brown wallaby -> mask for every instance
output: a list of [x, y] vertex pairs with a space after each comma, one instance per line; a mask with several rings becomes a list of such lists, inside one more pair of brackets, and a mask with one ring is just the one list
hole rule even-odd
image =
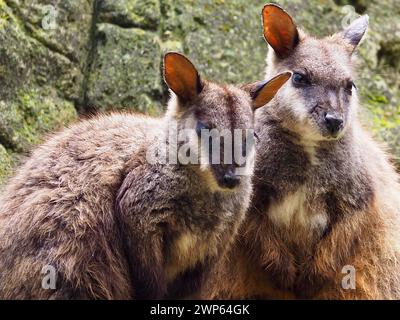
[[254, 192], [247, 215], [232, 249], [211, 278], [203, 293], [206, 298], [300, 298], [327, 299], [400, 299], [400, 293], [400, 197], [399, 178], [383, 150], [361, 126], [357, 117], [358, 99], [355, 85], [354, 52], [367, 29], [368, 16], [360, 17], [344, 30], [329, 37], [318, 39], [307, 35], [296, 27], [291, 17], [277, 5], [267, 4], [262, 11], [265, 38], [270, 46], [267, 62], [267, 78], [281, 70], [293, 71], [292, 81], [279, 92], [267, 108], [260, 109], [256, 114], [255, 131], [261, 141], [256, 147], [257, 152], [254, 178]]
[[[204, 277], [231, 242], [248, 206], [251, 190], [251, 175], [254, 165], [254, 150], [247, 151], [245, 163], [174, 163], [171, 159], [175, 156], [185, 159], [179, 152], [185, 144], [181, 141], [174, 147], [170, 132], [176, 124], [178, 134], [188, 129], [187, 142], [189, 146], [200, 141], [200, 147], [189, 149], [202, 157], [207, 157], [205, 143], [200, 137], [204, 129], [227, 130], [232, 133], [234, 129], [251, 129], [253, 125], [253, 110], [266, 104], [290, 77], [290, 72], [277, 76], [271, 81], [257, 82], [243, 87], [221, 86], [202, 80], [192, 63], [179, 53], [167, 53], [164, 59], [164, 77], [172, 95], [166, 116], [160, 119], [128, 114], [115, 114], [97, 117], [77, 124], [56, 135], [36, 150], [6, 187], [0, 199], [0, 298], [13, 299], [93, 299], [136, 299], [178, 297], [194, 293]], [[168, 164], [157, 160], [164, 147], [170, 147]], [[247, 170], [248, 175], [238, 176], [238, 169]], [[55, 273], [55, 279], [47, 278], [51, 270]]]

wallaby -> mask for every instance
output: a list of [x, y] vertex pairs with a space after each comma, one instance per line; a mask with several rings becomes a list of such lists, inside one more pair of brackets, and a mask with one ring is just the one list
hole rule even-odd
[[267, 107], [256, 112], [255, 133], [259, 136], [254, 177], [254, 192], [246, 218], [231, 249], [204, 289], [203, 296], [207, 298], [232, 298], [237, 299], [254, 298], [367, 299], [400, 299], [400, 263], [399, 259], [400, 241], [400, 197], [399, 178], [385, 152], [361, 126], [357, 116], [358, 102], [354, 69], [354, 53], [368, 26], [368, 16], [362, 16], [342, 31], [320, 40], [309, 36], [297, 28], [289, 14], [275, 4], [267, 4], [262, 12], [265, 39], [270, 46], [267, 61], [267, 78], [281, 70], [293, 71], [291, 83], [283, 87]]
[[[187, 152], [179, 153], [185, 144], [181, 141], [174, 147], [170, 132], [176, 123], [177, 133], [189, 130], [186, 143], [195, 146], [188, 150], [209, 160], [207, 144], [201, 137], [205, 129], [222, 130], [253, 129], [253, 110], [266, 104], [290, 77], [291, 73], [284, 73], [269, 81], [256, 82], [242, 87], [222, 86], [201, 79], [193, 64], [181, 54], [171, 52], [164, 56], [164, 78], [172, 94], [165, 117], [157, 118], [128, 114], [104, 115], [78, 123], [54, 136], [36, 150], [6, 187], [0, 201], [0, 299], [150, 299], [187, 296], [196, 293], [206, 274], [229, 246], [244, 215], [249, 202], [255, 150], [251, 143], [243, 163], [215, 163], [211, 161], [191, 164], [173, 163], [171, 159], [176, 156], [184, 159]], [[171, 148], [169, 162], [155, 161], [165, 146]], [[242, 177], [238, 175], [238, 169], [244, 169]]]

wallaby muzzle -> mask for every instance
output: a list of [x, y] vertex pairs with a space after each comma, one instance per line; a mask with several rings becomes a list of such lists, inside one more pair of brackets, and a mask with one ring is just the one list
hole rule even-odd
[[222, 181], [222, 185], [227, 188], [232, 189], [239, 185], [240, 181], [240, 176], [236, 175], [232, 170], [228, 170], [223, 177]]
[[220, 188], [225, 189], [233, 189], [239, 186], [241, 181], [241, 178], [239, 174], [237, 174], [235, 165], [226, 165], [221, 164], [217, 165], [212, 165], [212, 171], [217, 182]]
[[340, 116], [332, 114], [333, 113], [327, 113], [325, 116], [325, 123], [327, 128], [329, 132], [332, 136], [336, 136], [340, 133], [343, 128], [344, 121], [343, 120]]

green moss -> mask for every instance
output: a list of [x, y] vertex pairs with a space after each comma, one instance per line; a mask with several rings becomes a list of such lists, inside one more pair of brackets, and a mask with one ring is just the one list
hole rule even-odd
[[156, 33], [135, 28], [126, 29], [110, 24], [99, 24], [97, 32], [98, 43], [90, 76], [87, 93], [89, 104], [95, 106], [100, 110], [121, 109], [130, 109], [151, 114], [159, 114], [162, 108], [160, 102], [162, 93], [160, 72], [161, 52]]
[[208, 0], [195, 1], [191, 0], [161, 0], [161, 9], [165, 17], [161, 25], [161, 31], [164, 51], [182, 48], [184, 52], [193, 60], [198, 68], [207, 78], [221, 82], [241, 83], [253, 81], [263, 77], [264, 69], [264, 63], [267, 47], [261, 35], [260, 13], [265, 1], [253, 1], [250, 6], [248, 1], [242, 0], [230, 1], [222, 0], [218, 1]]
[[6, 103], [2, 100], [0, 103], [0, 112], [2, 116], [0, 118], [0, 140], [3, 145], [16, 151], [21, 152], [27, 148], [34, 140], [31, 132], [24, 120], [24, 116], [21, 111], [16, 104], [12, 103]]
[[35, 136], [39, 136], [45, 132], [56, 129], [63, 125], [67, 124], [77, 117], [76, 111], [72, 103], [60, 98], [49, 88], [47, 92], [44, 88], [39, 89], [35, 89], [25, 92], [21, 92], [17, 101], [19, 103], [19, 107], [24, 117], [25, 122]]
[[1, 186], [5, 181], [10, 174], [11, 173], [12, 163], [11, 157], [3, 146], [0, 143], [0, 189], [1, 191]]
[[400, 168], [400, 143], [399, 145], [400, 137], [400, 105], [392, 105], [385, 95], [368, 93], [368, 99], [366, 105], [369, 112], [369, 117], [367, 116], [371, 128], [376, 137], [381, 140], [386, 142], [393, 152], [395, 160]]
[[99, 15], [99, 22], [105, 22], [114, 24], [125, 27], [140, 27], [145, 29], [156, 30], [161, 19], [161, 14], [158, 0], [122, 0], [118, 1], [110, 0], [105, 0], [100, 2]]
[[[70, 121], [77, 116], [72, 101], [79, 96], [80, 87], [78, 82], [81, 78], [78, 63], [74, 63], [55, 49], [49, 42], [44, 42], [34, 37], [35, 31], [34, 21], [38, 20], [37, 14], [42, 12], [36, 8], [41, 8], [44, 4], [26, 2], [21, 4], [11, 0], [7, 2], [12, 8], [6, 6], [4, 1], [0, 3], [0, 16], [7, 15], [8, 19], [0, 33], [0, 80], [1, 84], [0, 89], [0, 142], [8, 148], [15, 152], [21, 152], [25, 150], [32, 144], [40, 141], [43, 133], [50, 131]], [[59, 22], [59, 34], [63, 33], [61, 26], [62, 18]], [[24, 14], [30, 14], [29, 18], [24, 19]], [[64, 44], [68, 42], [68, 37], [64, 37]], [[52, 38], [53, 34], [48, 34], [48, 39]], [[31, 6], [31, 11], [27, 10]], [[87, 32], [83, 28], [82, 32]], [[58, 49], [63, 50], [63, 46]]]
[[83, 67], [86, 59], [89, 41], [92, 15], [93, 0], [77, 0], [47, 1], [27, 0], [23, 1], [13, 0], [8, 0], [7, 2], [17, 17], [17, 21], [21, 29], [26, 31], [27, 34], [41, 42], [45, 46]]
[[26, 150], [30, 145], [40, 143], [43, 134], [50, 131], [58, 128], [76, 118], [76, 111], [72, 103], [66, 101], [52, 95], [50, 89], [40, 88], [42, 89], [32, 89], [28, 91], [19, 91], [15, 101], [7, 103], [1, 100], [0, 105], [0, 137], [0, 141], [8, 147], [19, 152]]
[[0, 1], [0, 29], [3, 29], [7, 24], [10, 18], [8, 14], [5, 10], [5, 5], [3, 1]]

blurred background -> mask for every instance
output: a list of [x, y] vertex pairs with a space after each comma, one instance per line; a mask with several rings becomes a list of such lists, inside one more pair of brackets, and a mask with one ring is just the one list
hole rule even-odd
[[[205, 77], [219, 82], [240, 83], [263, 78], [267, 46], [262, 37], [261, 10], [266, 0], [33, 0], [0, 0], [0, 186], [20, 160], [50, 132], [57, 130], [83, 116], [99, 112], [124, 109], [156, 115], [163, 114], [168, 93], [161, 77], [162, 54], [169, 50], [177, 50], [188, 55]], [[369, 13], [370, 19], [369, 32], [359, 51], [359, 79], [357, 83], [363, 104], [361, 115], [364, 122], [377, 138], [387, 142], [400, 168], [400, 0], [365, 1], [325, 0], [283, 0], [277, 2], [293, 16], [297, 25], [314, 35], [323, 36], [340, 30], [359, 14]]]

